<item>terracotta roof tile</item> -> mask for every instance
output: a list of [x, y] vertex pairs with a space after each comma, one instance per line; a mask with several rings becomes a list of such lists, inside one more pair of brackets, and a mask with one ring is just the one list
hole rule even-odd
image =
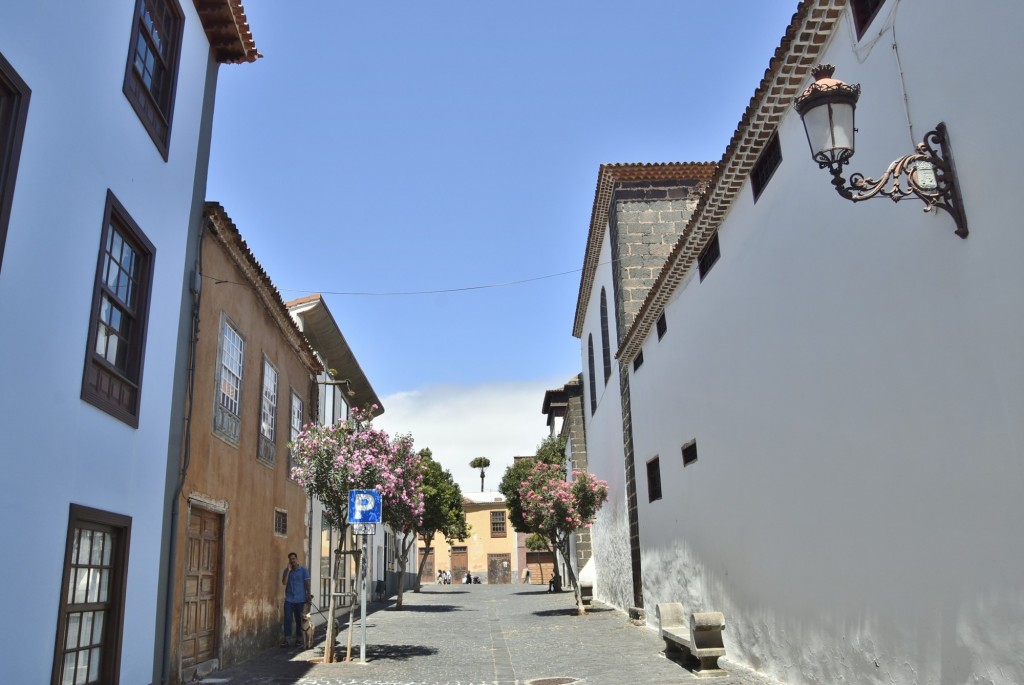
[[207, 201], [204, 206], [204, 214], [208, 221], [208, 226], [213, 234], [225, 247], [282, 333], [284, 337], [293, 347], [310, 370], [314, 373], [321, 371], [322, 367], [313, 350], [292, 318], [278, 290], [253, 254], [236, 226], [219, 203]]

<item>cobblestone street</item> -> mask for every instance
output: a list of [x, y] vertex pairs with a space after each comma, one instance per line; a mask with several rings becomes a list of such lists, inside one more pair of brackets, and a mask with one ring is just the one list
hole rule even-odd
[[[656, 631], [632, 625], [625, 614], [600, 604], [591, 605], [586, 616], [576, 616], [572, 592], [548, 594], [542, 586], [508, 585], [428, 585], [418, 594], [406, 592], [403, 611], [393, 611], [394, 601], [373, 604], [367, 623], [367, 663], [316, 664], [323, 652], [323, 634], [319, 632], [314, 649], [306, 651], [283, 649], [268, 650], [242, 665], [216, 672], [201, 682], [212, 685], [605, 685], [693, 683], [703, 681], [666, 656]], [[729, 677], [710, 680], [717, 685], [779, 685], [777, 681], [723, 660], [719, 663], [729, 671]], [[353, 656], [358, 659], [358, 623], [353, 638]], [[337, 640], [344, 646], [344, 633]]]

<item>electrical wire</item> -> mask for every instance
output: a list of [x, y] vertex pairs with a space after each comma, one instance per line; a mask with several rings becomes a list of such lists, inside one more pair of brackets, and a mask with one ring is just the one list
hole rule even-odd
[[[370, 296], [377, 297], [400, 296], [410, 296], [453, 293], [509, 287], [583, 272], [581, 268], [529, 278], [497, 283], [441, 289], [406, 291], [343, 291], [313, 290], [279, 287], [278, 290], [296, 293], [333, 295], [342, 296]], [[233, 281], [203, 274], [203, 278], [212, 280], [214, 285], [225, 284], [239, 285], [249, 287], [250, 284]]]

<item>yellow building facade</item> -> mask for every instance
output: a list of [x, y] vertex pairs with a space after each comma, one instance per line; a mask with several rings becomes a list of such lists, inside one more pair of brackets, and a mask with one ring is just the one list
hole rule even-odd
[[[515, 582], [519, 576], [519, 558], [517, 552], [517, 535], [510, 525], [504, 497], [499, 492], [483, 492], [464, 496], [463, 501], [469, 532], [467, 539], [450, 545], [440, 533], [435, 536], [422, 571], [422, 583], [435, 583], [440, 571], [450, 571], [452, 584], [463, 584], [467, 572], [481, 583], [504, 584]], [[425, 541], [419, 540], [417, 558], [422, 562], [426, 547]]]

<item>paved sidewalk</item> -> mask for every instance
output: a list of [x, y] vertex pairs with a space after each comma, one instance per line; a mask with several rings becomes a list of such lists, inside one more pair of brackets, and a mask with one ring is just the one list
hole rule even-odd
[[[355, 663], [317, 664], [323, 653], [322, 631], [313, 650], [270, 649], [241, 665], [211, 674], [203, 683], [215, 685], [613, 685], [652, 684], [779, 685], [778, 681], [722, 660], [730, 677], [701, 680], [665, 656], [663, 645], [655, 631], [631, 624], [625, 614], [595, 602], [584, 617], [576, 616], [573, 593], [548, 594], [545, 587], [522, 585], [427, 585], [421, 593], [406, 592], [403, 611], [394, 611], [394, 601], [374, 604], [367, 620], [367, 664], [358, 663], [358, 622], [353, 637]], [[346, 634], [337, 637], [343, 652]]]

